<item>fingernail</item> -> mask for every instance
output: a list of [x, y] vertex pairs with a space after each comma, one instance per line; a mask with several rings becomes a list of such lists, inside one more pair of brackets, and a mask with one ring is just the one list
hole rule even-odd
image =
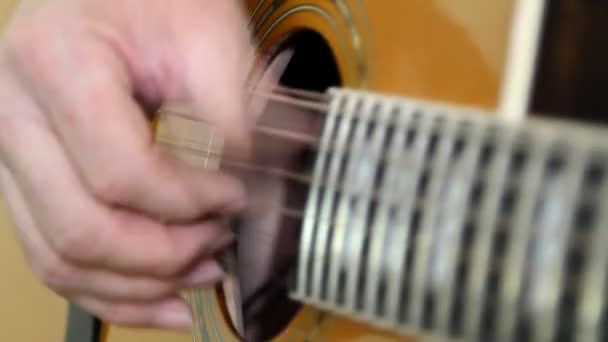
[[214, 260], [209, 260], [204, 262], [200, 265], [195, 268], [185, 279], [186, 285], [194, 287], [199, 286], [205, 286], [218, 281], [224, 276], [224, 272], [218, 263]]
[[159, 323], [166, 327], [178, 329], [191, 329], [192, 325], [192, 315], [190, 310], [185, 303], [170, 303], [160, 310], [158, 317]]

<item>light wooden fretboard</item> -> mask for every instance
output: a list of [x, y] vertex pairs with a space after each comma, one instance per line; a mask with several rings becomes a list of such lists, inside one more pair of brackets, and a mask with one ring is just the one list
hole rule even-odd
[[346, 89], [332, 89], [319, 146], [302, 229], [296, 282], [291, 297], [301, 302], [397, 332], [476, 341], [599, 341], [606, 339], [608, 244], [608, 129], [578, 123], [531, 119], [516, 125], [500, 121], [495, 114], [479, 110]]

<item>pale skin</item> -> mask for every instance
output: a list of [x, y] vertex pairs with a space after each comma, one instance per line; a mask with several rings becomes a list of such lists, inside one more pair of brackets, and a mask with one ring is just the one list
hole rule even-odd
[[187, 305], [176, 293], [181, 288], [210, 286], [223, 278], [222, 270], [212, 256], [232, 240], [230, 233], [219, 221], [243, 208], [246, 202], [243, 186], [238, 180], [222, 173], [190, 168], [165, 157], [155, 148], [144, 108], [153, 108], [160, 103], [174, 101], [186, 102], [194, 108], [196, 113], [222, 130], [231, 148], [246, 154], [250, 144], [249, 124], [245, 117], [245, 95], [243, 80], [252, 55], [239, 1], [211, 0], [23, 0], [1, 41], [0, 52], [0, 167], [0, 190], [10, 211], [17, 238], [33, 271], [47, 287], [109, 323], [130, 326], [181, 329], [190, 327], [191, 317]]

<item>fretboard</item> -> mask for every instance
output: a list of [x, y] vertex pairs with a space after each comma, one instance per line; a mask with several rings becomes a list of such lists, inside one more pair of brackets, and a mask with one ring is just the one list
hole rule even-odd
[[473, 341], [500, 341], [601, 340], [606, 338], [606, 284], [608, 259], [608, 129], [569, 122], [530, 120], [517, 125], [500, 122], [495, 115], [479, 110], [405, 99], [346, 89], [332, 89], [330, 95], [303, 222], [296, 279], [292, 292], [293, 298], [304, 303], [407, 335], [416, 334]]

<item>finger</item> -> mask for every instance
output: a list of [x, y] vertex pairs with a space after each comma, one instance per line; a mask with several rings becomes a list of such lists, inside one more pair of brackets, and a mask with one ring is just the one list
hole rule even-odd
[[[253, 55], [253, 49], [249, 43], [249, 35], [246, 29], [246, 21], [238, 3], [231, 1], [206, 2], [188, 13], [180, 13], [179, 27], [183, 33], [177, 37], [177, 50], [182, 54], [184, 62], [183, 73], [177, 76], [183, 79], [189, 96], [198, 115], [210, 121], [219, 128], [225, 137], [227, 144], [243, 154], [247, 154], [250, 147], [250, 129], [247, 118], [245, 104], [245, 80]], [[208, 20], [200, 20], [203, 16]], [[208, 13], [215, 14], [210, 17]]]
[[[106, 49], [92, 43], [87, 46], [74, 44], [67, 55], [50, 48], [45, 55], [39, 54], [34, 57], [46, 61], [31, 63], [24, 67], [32, 79], [36, 80], [35, 86], [48, 112], [71, 161], [76, 166], [83, 181], [96, 196], [104, 201], [134, 209], [152, 216], [168, 220], [189, 220], [215, 211], [230, 213], [241, 209], [244, 201], [244, 191], [236, 180], [216, 172], [202, 171], [164, 157], [153, 147], [151, 131], [143, 113], [131, 95], [132, 91], [123, 65], [118, 58]], [[79, 69], [79, 77], [65, 83], [65, 76], [73, 73], [75, 68]], [[54, 68], [40, 67], [50, 65]]]
[[39, 124], [22, 119], [19, 130], [13, 136], [13, 146], [19, 146], [29, 153], [7, 153], [9, 167], [23, 190], [28, 206], [35, 215], [34, 219], [42, 234], [53, 250], [63, 259], [90, 267], [103, 267], [117, 272], [162, 277], [171, 276], [184, 271], [194, 259], [213, 253], [218, 241], [224, 241], [231, 233], [221, 224], [211, 221], [186, 225], [167, 226], [131, 212], [106, 207], [90, 196], [81, 185], [59, 145], [49, 131]]
[[31, 265], [35, 259], [56, 262], [48, 256], [52, 254], [45, 242], [41, 237], [36, 228], [26, 203], [12, 176], [4, 164], [0, 161], [0, 188], [5, 199], [4, 203], [8, 209], [9, 217], [14, 228], [17, 239], [24, 248], [26, 258]]
[[[122, 301], [147, 301], [160, 299], [176, 293], [182, 288], [202, 288], [210, 286], [218, 282], [223, 277], [223, 271], [217, 261], [210, 258], [203, 259], [192, 269], [182, 277], [163, 279], [145, 277], [129, 276], [102, 270], [81, 268], [62, 261], [49, 247], [40, 235], [30, 214], [19, 188], [8, 171], [0, 163], [0, 183], [17, 230], [17, 234], [25, 250], [27, 258], [35, 273], [47, 286], [61, 294], [79, 293], [107, 300]], [[224, 240], [224, 246], [232, 241]]]
[[208, 288], [218, 283], [224, 277], [224, 272], [217, 261], [207, 258], [186, 275], [182, 277], [168, 278], [163, 279], [148, 277], [128, 276], [121, 274], [105, 271], [69, 267], [60, 273], [64, 276], [59, 280], [60, 284], [53, 284], [54, 288], [66, 294], [77, 293], [105, 300], [118, 301], [144, 302], [158, 300], [177, 293], [184, 288]]
[[190, 309], [187, 303], [181, 298], [176, 296], [153, 302], [143, 303], [120, 302], [104, 301], [92, 297], [82, 296], [76, 296], [70, 299], [79, 305], [87, 311], [102, 320], [110, 324], [138, 328], [154, 328], [183, 330], [191, 328], [192, 321], [192, 317]]
[[[166, 279], [127, 276], [106, 271], [81, 268], [68, 264], [55, 255], [41, 236], [29, 211], [22, 194], [13, 178], [5, 167], [0, 162], [0, 185], [6, 198], [6, 203], [17, 231], [18, 238], [24, 247], [28, 261], [33, 267], [34, 271], [44, 283], [53, 289], [65, 293], [72, 293], [77, 292], [112, 300], [149, 300], [156, 299], [169, 295], [182, 288], [198, 288], [210, 286], [220, 280], [224, 272], [216, 260], [209, 258], [205, 258], [197, 262], [194, 267], [182, 276], [176, 278]], [[228, 246], [235, 239], [231, 234], [221, 240], [215, 242], [213, 250], [220, 250]]]

